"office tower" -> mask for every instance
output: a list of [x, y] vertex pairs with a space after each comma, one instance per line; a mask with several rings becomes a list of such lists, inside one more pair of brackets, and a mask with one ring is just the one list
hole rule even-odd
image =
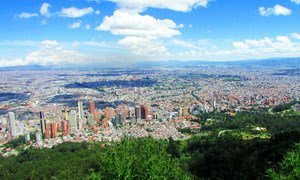
[[41, 132], [44, 133], [45, 133], [46, 129], [46, 121], [44, 117], [44, 112], [40, 111], [40, 120]]
[[141, 119], [150, 120], [152, 119], [151, 115], [149, 111], [148, 107], [147, 107], [143, 105], [141, 105]]
[[66, 131], [67, 129], [67, 121], [63, 120], [61, 123], [61, 127], [62, 131]]
[[84, 117], [83, 105], [82, 101], [78, 101], [78, 115], [80, 120], [82, 120]]
[[140, 119], [141, 117], [141, 107], [140, 106], [136, 106], [135, 111], [135, 115], [136, 119]]
[[36, 143], [39, 145], [42, 145], [43, 144], [42, 139], [42, 134], [40, 132], [36, 132], [35, 135], [36, 139]]
[[70, 118], [69, 116], [70, 120], [69, 121], [71, 128], [73, 128], [77, 129], [77, 124], [76, 111], [75, 110], [71, 110], [70, 113]]
[[93, 114], [89, 114], [88, 117], [88, 124], [92, 126], [96, 125], [95, 124], [94, 115]]
[[112, 124], [115, 126], [120, 126], [122, 118], [120, 114], [117, 114], [112, 120]]
[[12, 112], [10, 112], [8, 113], [9, 117], [10, 131], [11, 136], [14, 137], [17, 135], [16, 130], [15, 114]]
[[90, 114], [93, 114], [94, 116], [94, 117], [95, 122], [97, 118], [96, 115], [95, 105], [93, 100], [90, 100], [89, 103]]
[[27, 132], [25, 134], [25, 142], [29, 142], [30, 140], [30, 134], [31, 133]]
[[57, 136], [57, 123], [52, 123], [50, 124], [51, 130], [51, 138], [56, 138]]

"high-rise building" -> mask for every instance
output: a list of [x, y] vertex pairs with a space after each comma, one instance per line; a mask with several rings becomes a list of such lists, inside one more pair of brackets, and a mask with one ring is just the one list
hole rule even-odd
[[79, 120], [82, 120], [84, 117], [83, 105], [82, 101], [78, 101], [78, 112]]
[[36, 142], [38, 145], [42, 145], [43, 144], [42, 139], [42, 134], [40, 132], [36, 132], [35, 134], [36, 138]]
[[52, 123], [50, 124], [51, 130], [51, 138], [56, 138], [57, 136], [57, 123]]
[[112, 124], [115, 126], [120, 126], [121, 124], [122, 116], [119, 114], [116, 115], [116, 116], [112, 118]]
[[44, 117], [44, 112], [40, 111], [40, 120], [41, 132], [44, 133], [45, 133], [46, 129], [46, 121]]
[[12, 112], [10, 112], [8, 113], [9, 117], [10, 131], [11, 136], [14, 137], [17, 135], [16, 129], [15, 114]]
[[139, 106], [141, 107], [141, 119], [150, 120], [152, 119], [151, 115], [149, 111], [148, 107], [147, 107], [143, 105]]
[[71, 129], [72, 128], [78, 129], [77, 128], [77, 122], [76, 111], [75, 110], [71, 110], [70, 113], [69, 119], [71, 119], [69, 121]]
[[136, 119], [141, 119], [141, 107], [140, 106], [136, 106], [135, 109], [135, 115]]
[[[90, 114], [94, 114], [94, 116], [95, 116], [96, 111], [95, 104], [93, 100], [90, 100], [89, 102], [90, 110]], [[95, 118], [95, 117], [94, 117], [94, 118]]]
[[95, 124], [94, 115], [93, 114], [89, 114], [88, 117], [88, 123], [90, 126], [94, 126]]

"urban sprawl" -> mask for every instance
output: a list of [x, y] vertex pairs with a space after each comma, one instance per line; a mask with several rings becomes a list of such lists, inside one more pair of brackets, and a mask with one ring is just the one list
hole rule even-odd
[[[4, 144], [23, 135], [28, 146], [43, 147], [50, 147], [65, 142], [99, 141], [108, 143], [114, 141], [118, 141], [125, 137], [142, 137], [149, 136], [160, 139], [166, 139], [170, 137], [174, 139], [187, 139], [187, 135], [180, 133], [179, 129], [201, 129], [201, 125], [194, 121], [199, 114], [215, 111], [223, 111], [233, 116], [236, 112], [270, 107], [300, 99], [300, 76], [295, 76], [284, 69], [260, 68], [222, 67], [206, 67], [170, 68], [136, 69], [122, 70], [84, 71], [50, 70], [40, 71], [0, 71], [0, 143]], [[15, 149], [9, 149], [4, 156], [16, 153]]]

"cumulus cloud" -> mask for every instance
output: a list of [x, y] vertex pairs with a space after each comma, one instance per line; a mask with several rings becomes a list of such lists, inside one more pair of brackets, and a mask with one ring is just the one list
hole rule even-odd
[[[175, 11], [186, 12], [190, 11], [195, 8], [200, 7], [207, 7], [209, 0], [108, 0], [114, 2], [118, 5], [118, 9], [114, 12], [112, 16], [105, 16], [103, 22], [98, 26], [96, 28], [97, 31], [108, 31], [115, 35], [125, 36], [117, 43], [129, 49], [136, 54], [152, 54], [156, 51], [159, 55], [160, 54], [168, 51], [164, 44], [162, 40], [181, 34], [179, 30], [180, 28], [184, 28], [184, 25], [182, 24], [177, 25], [173, 20], [169, 19], [158, 19], [152, 16], [148, 15], [140, 14], [148, 8], [168, 9]], [[148, 45], [143, 45], [144, 42]]]
[[48, 3], [43, 3], [40, 9], [40, 14], [47, 17], [50, 17], [50, 13], [49, 8], [52, 6]]
[[166, 52], [167, 51], [165, 46], [162, 43], [155, 40], [144, 37], [128, 36], [119, 41], [118, 44], [128, 48], [129, 49], [133, 52], [138, 55], [158, 55]]
[[27, 61], [26, 63], [23, 59], [20, 58], [12, 59], [6, 59], [2, 58], [2, 60], [0, 57], [0, 67], [5, 67], [14, 66], [18, 66], [27, 65]]
[[20, 14], [17, 16], [21, 19], [25, 19], [33, 17], [37, 17], [39, 15], [36, 13], [30, 13], [24, 12]]
[[148, 15], [141, 15], [136, 13], [132, 13], [125, 11], [118, 10], [114, 12], [113, 16], [106, 16], [103, 21], [101, 25], [96, 28], [96, 30], [110, 31], [111, 33], [116, 35], [133, 36], [140, 36], [152, 38], [158, 38], [162, 37], [169, 38], [175, 35], [179, 35], [181, 33], [177, 29], [176, 23], [171, 20], [167, 19], [161, 20]]
[[139, 11], [143, 11], [147, 8], [153, 8], [168, 9], [176, 11], [186, 12], [198, 7], [207, 7], [208, 1], [210, 0], [109, 0], [117, 3], [120, 8], [129, 9], [134, 9]]
[[51, 65], [64, 64], [70, 63], [75, 64], [83, 62], [85, 57], [84, 55], [76, 51], [66, 49], [59, 45], [60, 44], [56, 41], [47, 40], [40, 43], [42, 44], [40, 48], [39, 49], [28, 54], [26, 58], [25, 57], [25, 62], [29, 62], [27, 63], [32, 64]]
[[[96, 27], [96, 31], [110, 31], [112, 34], [117, 35], [125, 36], [125, 38], [119, 41], [119, 44], [129, 48], [134, 52], [140, 54], [149, 50], [149, 54], [153, 52], [153, 46], [158, 46], [155, 48], [159, 53], [165, 51], [165, 47], [160, 43], [157, 40], [161, 38], [170, 38], [176, 35], [180, 35], [178, 28], [182, 26], [177, 26], [175, 22], [169, 19], [165, 19], [161, 20], [148, 15], [142, 15], [138, 13], [124, 10], [116, 10], [112, 16], [106, 16], [100, 26]], [[143, 46], [143, 50], [137, 49], [138, 46], [141, 46], [142, 42], [152, 45], [150, 46]]]
[[74, 18], [78, 18], [89, 14], [93, 13], [94, 11], [92, 7], [84, 8], [80, 9], [75, 7], [72, 7], [68, 8], [63, 8], [61, 11], [61, 16], [66, 17]]
[[81, 25], [81, 21], [77, 21], [79, 22], [75, 22], [73, 23], [68, 25], [68, 28], [71, 29], [76, 29], [80, 27]]
[[51, 40], [47, 40], [40, 42], [40, 47], [36, 50], [32, 51], [24, 58], [19, 58], [8, 60], [10, 59], [0, 59], [0, 66], [4, 67], [9, 66], [30, 65], [30, 64], [51, 65], [62, 65], [70, 63], [72, 64], [76, 64], [85, 62], [87, 57], [84, 55], [76, 51], [67, 49], [60, 45], [57, 41]]
[[300, 40], [300, 33], [294, 33], [290, 36], [293, 38]]
[[291, 2], [298, 4], [300, 4], [300, 0], [291, 0]]
[[260, 7], [259, 9], [259, 13], [263, 16], [268, 16], [273, 15], [277, 16], [281, 15], [286, 16], [291, 14], [292, 12], [292, 10], [291, 10], [286, 7], [276, 4], [274, 7], [264, 8], [266, 7]]

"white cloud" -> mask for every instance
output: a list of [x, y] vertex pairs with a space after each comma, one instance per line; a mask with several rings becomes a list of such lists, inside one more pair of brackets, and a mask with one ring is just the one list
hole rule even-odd
[[86, 24], [85, 28], [86, 30], [90, 30], [90, 25], [88, 24]]
[[293, 38], [300, 40], [300, 33], [294, 33], [290, 36]]
[[176, 11], [186, 12], [198, 7], [207, 7], [208, 1], [210, 0], [109, 0], [117, 3], [120, 8], [129, 9], [134, 9], [140, 11], [142, 11], [148, 8], [153, 8], [168, 9]]
[[[125, 39], [120, 40], [118, 44], [122, 45], [128, 48], [137, 54], [145, 53], [146, 54], [151, 54], [154, 52], [154, 48], [158, 53], [165, 52], [166, 48], [159, 41], [159, 39], [164, 38], [170, 38], [176, 35], [180, 35], [178, 28], [183, 26], [177, 26], [176, 23], [169, 19], [165, 19], [161, 20], [148, 15], [140, 15], [140, 13], [123, 10], [116, 10], [112, 16], [106, 16], [100, 26], [96, 27], [96, 31], [110, 31], [112, 34], [117, 35], [125, 36]], [[142, 43], [147, 43], [143, 46]]]
[[93, 11], [94, 11], [92, 7], [84, 8], [80, 9], [75, 7], [71, 7], [69, 8], [63, 8], [61, 11], [61, 16], [66, 17], [74, 18], [78, 18], [89, 14], [93, 13]]
[[300, 4], [300, 0], [291, 0], [291, 2], [298, 4]]
[[276, 16], [282, 15], [286, 16], [291, 14], [292, 12], [292, 10], [291, 10], [286, 7], [276, 4], [274, 7], [264, 8], [266, 7], [260, 7], [259, 9], [259, 13], [263, 16], [277, 15]]
[[56, 41], [46, 40], [41, 43], [41, 47], [38, 50], [30, 52], [24, 60], [26, 63], [30, 64], [53, 65], [70, 63], [75, 64], [83, 62], [85, 57], [84, 55], [76, 51], [70, 50], [68, 50], [59, 45], [60, 44]]
[[98, 10], [96, 10], [95, 13], [97, 15], [99, 15], [101, 12]]
[[49, 65], [56, 65], [73, 64], [77, 64], [82, 63], [86, 61], [87, 56], [84, 55], [76, 51], [66, 49], [62, 46], [56, 41], [50, 40], [47, 40], [40, 42], [40, 47], [36, 50], [32, 51], [24, 58], [18, 58], [9, 60], [7, 59], [0, 59], [0, 66], [4, 67], [9, 66], [30, 65], [30, 64]]
[[189, 48], [196, 49], [200, 49], [200, 47], [199, 47], [196, 45], [195, 45], [192, 43], [181, 40], [175, 39], [172, 40], [172, 44], [173, 44], [184, 47]]
[[21, 19], [25, 19], [33, 17], [37, 17], [39, 15], [36, 13], [28, 13], [24, 12], [20, 14], [17, 16]]
[[20, 58], [12, 59], [9, 60], [9, 59], [0, 58], [0, 67], [4, 67], [15, 66], [27, 65], [27, 61], [26, 63], [23, 59]]
[[155, 39], [163, 37], [164, 38], [169, 38], [175, 35], [180, 35], [180, 32], [176, 29], [177, 25], [172, 20], [168, 19], [160, 20], [148, 15], [141, 15], [137, 13], [133, 13], [125, 11], [120, 10], [116, 10], [112, 16], [105, 16], [104, 20], [100, 26], [96, 27], [96, 30], [110, 31], [113, 35], [135, 36], [139, 36], [151, 38]]
[[50, 13], [49, 8], [52, 6], [48, 3], [43, 3], [40, 9], [40, 14], [47, 17], [50, 17]]
[[133, 52], [138, 55], [156, 55], [164, 53], [167, 51], [165, 46], [162, 43], [155, 40], [143, 37], [127, 36], [119, 41], [118, 44], [123, 46], [129, 49]]
[[76, 29], [80, 27], [81, 25], [81, 21], [77, 21], [79, 22], [75, 22], [73, 23], [68, 25], [68, 28], [71, 29]]

